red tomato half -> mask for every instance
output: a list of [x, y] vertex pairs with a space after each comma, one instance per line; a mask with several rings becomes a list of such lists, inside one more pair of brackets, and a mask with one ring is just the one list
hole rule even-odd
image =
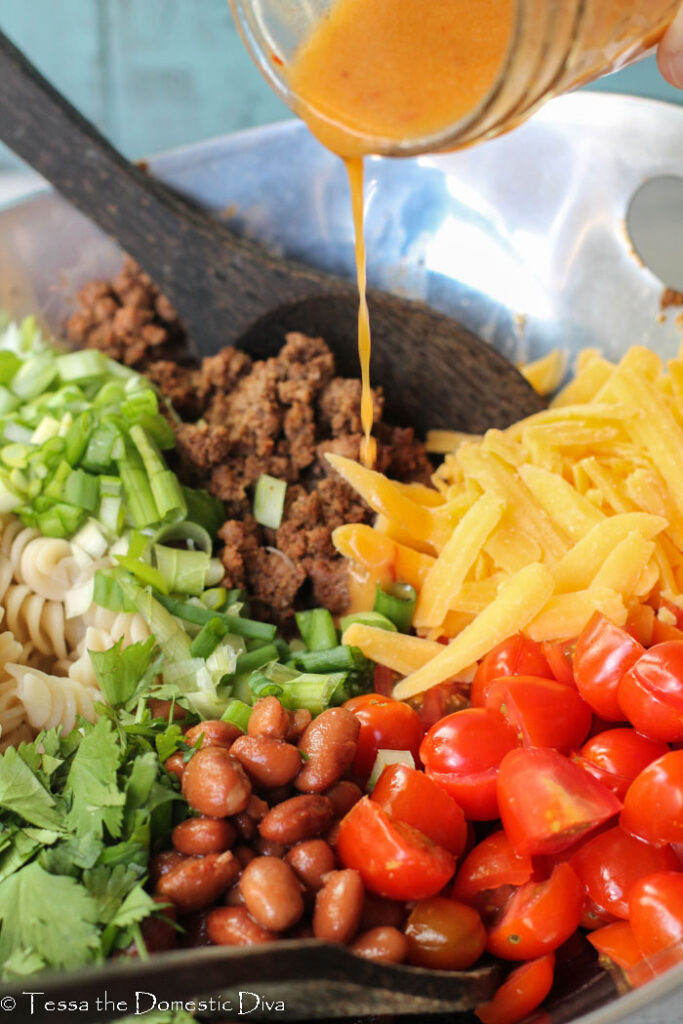
[[547, 660], [555, 679], [562, 684], [574, 687], [575, 683], [573, 665], [576, 643], [575, 641], [555, 642], [544, 641], [541, 646], [543, 653]]
[[372, 793], [371, 799], [378, 804], [394, 819], [405, 823], [420, 831], [435, 843], [450, 851], [456, 858], [463, 852], [467, 838], [467, 826], [464, 813], [452, 797], [441, 787], [422, 772], [400, 763], [385, 767]]
[[683, 713], [668, 703], [648, 688], [641, 678], [636, 666], [624, 674], [618, 686], [618, 700], [624, 716], [638, 731], [651, 738], [671, 742], [683, 740]]
[[644, 648], [628, 633], [608, 620], [602, 613], [595, 612], [579, 636], [574, 657], [574, 676], [579, 693], [598, 715], [609, 721], [622, 721], [624, 717], [617, 698], [617, 689], [622, 676], [645, 652]]
[[633, 672], [648, 691], [678, 712], [683, 712], [683, 641], [675, 640], [656, 644], [641, 656], [632, 668]]
[[542, 957], [524, 964], [512, 971], [505, 981], [497, 991], [492, 1001], [482, 1004], [475, 1009], [475, 1014], [483, 1024], [515, 1024], [526, 1017], [544, 1001], [552, 986], [555, 960], [554, 953]]
[[364, 797], [351, 808], [340, 824], [337, 842], [337, 853], [344, 867], [357, 869], [365, 886], [369, 891], [391, 899], [408, 901], [430, 897], [441, 891], [452, 876], [455, 868], [455, 859], [450, 852], [438, 846], [420, 832], [401, 822], [395, 821], [376, 803], [372, 802], [369, 797]]
[[496, 789], [498, 767], [503, 757], [516, 746], [516, 738], [500, 714], [483, 708], [468, 708], [450, 715], [434, 725], [426, 735], [420, 748], [420, 756], [427, 774], [446, 790], [462, 808], [468, 820], [491, 820], [499, 817]]
[[488, 688], [486, 707], [501, 713], [518, 735], [525, 747], [552, 747], [566, 754], [584, 741], [591, 727], [592, 712], [575, 688], [553, 680], [527, 676], [519, 676], [493, 681]]
[[572, 857], [570, 862], [586, 889], [589, 898], [600, 907], [617, 917], [627, 919], [629, 915], [629, 897], [634, 884], [640, 879], [655, 872], [677, 870], [679, 866], [678, 858], [670, 846], [656, 847], [629, 835], [618, 826], [596, 836], [586, 844]]
[[599, 928], [586, 937], [598, 952], [600, 956], [625, 969], [631, 968], [641, 961], [643, 957], [637, 944], [630, 924], [626, 921], [619, 921]]
[[533, 865], [530, 857], [516, 853], [504, 831], [497, 831], [488, 836], [473, 848], [464, 860], [457, 873], [453, 890], [453, 898], [469, 903], [482, 891], [494, 889], [504, 885], [517, 886], [522, 885], [530, 879], [533, 872]]
[[683, 751], [670, 751], [647, 766], [636, 778], [628, 789], [620, 822], [623, 829], [652, 843], [660, 845], [683, 842]]
[[365, 780], [370, 777], [379, 749], [409, 750], [416, 760], [424, 732], [421, 720], [417, 712], [406, 703], [373, 693], [350, 699], [343, 706], [354, 714], [360, 722], [360, 730], [356, 755], [352, 765], [352, 770], [358, 778]]
[[589, 770], [602, 782], [623, 799], [631, 781], [650, 763], [669, 751], [668, 745], [662, 741], [650, 739], [631, 728], [624, 727], [607, 730], [594, 736], [586, 742], [580, 752], [583, 766]]
[[683, 939], [683, 872], [664, 871], [642, 878], [632, 889], [629, 903], [630, 911], [630, 922], [637, 945], [643, 954], [648, 957], [667, 949]]
[[501, 819], [506, 833], [517, 852], [530, 855], [558, 853], [568, 848], [581, 837], [618, 813], [622, 804], [614, 794], [580, 767], [558, 752], [547, 748], [522, 748], [509, 752], [501, 762], [498, 780], [498, 795]]
[[470, 702], [473, 707], [484, 707], [488, 685], [497, 678], [519, 675], [529, 675], [553, 679], [553, 673], [543, 653], [541, 645], [520, 633], [518, 633], [497, 645], [481, 660], [471, 688]]
[[582, 887], [576, 874], [568, 863], [561, 863], [556, 866], [548, 880], [541, 882], [530, 881], [518, 889], [509, 902], [501, 918], [489, 933], [487, 948], [493, 954], [507, 960], [521, 960], [539, 957], [555, 950], [569, 938], [579, 925], [583, 899]]

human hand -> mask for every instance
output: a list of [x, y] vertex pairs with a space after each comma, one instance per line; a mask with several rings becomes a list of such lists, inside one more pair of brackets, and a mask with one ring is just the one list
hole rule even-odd
[[659, 46], [657, 56], [658, 65], [661, 73], [671, 84], [683, 90], [683, 4], [674, 21], [664, 36]]

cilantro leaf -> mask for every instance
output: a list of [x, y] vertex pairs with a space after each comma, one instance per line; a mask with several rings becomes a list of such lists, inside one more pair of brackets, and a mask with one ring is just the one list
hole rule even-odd
[[46, 965], [56, 967], [73, 967], [96, 960], [100, 950], [99, 932], [95, 923], [97, 919], [97, 904], [73, 878], [48, 874], [37, 862], [32, 862], [0, 883], [0, 962], [4, 963], [11, 957], [14, 964], [20, 963], [20, 953], [39, 956]]
[[114, 839], [120, 836], [125, 794], [119, 790], [117, 775], [121, 754], [120, 748], [110, 722], [103, 717], [83, 738], [72, 762], [66, 782], [65, 792], [73, 797], [66, 824], [79, 836], [93, 835], [100, 838], [104, 826]]
[[28, 822], [41, 828], [60, 830], [63, 828], [63, 820], [53, 797], [42, 784], [18, 751], [10, 746], [0, 759], [0, 808], [12, 811]]
[[[104, 865], [99, 865], [88, 871], [84, 872], [83, 883], [88, 893], [93, 899], [97, 906], [97, 920], [104, 924], [108, 924], [116, 918], [125, 900], [138, 886], [141, 874], [133, 868], [121, 864], [111, 868]], [[149, 896], [152, 907], [156, 906]], [[148, 916], [148, 912], [143, 915]]]
[[146, 641], [133, 644], [122, 649], [122, 638], [110, 649], [104, 652], [88, 651], [99, 686], [108, 703], [113, 707], [125, 705], [135, 694], [142, 683], [147, 683], [147, 673], [151, 668], [156, 675], [157, 668], [156, 663], [160, 655], [154, 637], [150, 636]]
[[73, 837], [60, 841], [52, 847], [41, 851], [39, 859], [42, 866], [50, 873], [78, 877], [82, 869], [92, 868], [97, 862], [104, 848], [102, 841], [91, 834], [77, 838]]

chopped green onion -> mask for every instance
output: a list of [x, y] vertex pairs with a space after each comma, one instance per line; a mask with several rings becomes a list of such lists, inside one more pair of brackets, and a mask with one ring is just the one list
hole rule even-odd
[[210, 555], [213, 549], [213, 541], [208, 531], [199, 523], [187, 520], [170, 524], [161, 527], [154, 536], [154, 541], [159, 544], [177, 541], [190, 541], [198, 549]]
[[214, 612], [200, 605], [187, 602], [157, 592], [154, 597], [170, 614], [185, 621], [199, 625], [203, 625], [210, 621], [215, 616]]
[[225, 710], [222, 716], [222, 720], [233, 724], [246, 733], [253, 708], [244, 702], [234, 698], [229, 701]]
[[338, 645], [338, 635], [330, 612], [322, 607], [313, 610], [296, 613], [296, 622], [302, 637], [309, 650], [324, 650], [333, 648]]
[[[121, 433], [113, 423], [101, 423], [88, 435], [87, 446], [84, 452], [80, 457], [85, 468], [96, 471], [106, 470], [115, 460], [115, 447], [121, 439]], [[83, 431], [87, 428], [84, 424]], [[83, 440], [81, 436], [79, 443]]]
[[417, 594], [415, 588], [407, 584], [401, 583], [396, 583], [383, 590], [378, 583], [373, 610], [383, 615], [396, 625], [397, 629], [404, 633], [410, 630], [417, 601]]
[[379, 749], [366, 787], [368, 792], [372, 792], [382, 773], [385, 767], [394, 764], [404, 764], [411, 768], [415, 769], [415, 762], [411, 751], [407, 750]]
[[109, 362], [102, 352], [95, 349], [82, 349], [59, 356], [53, 361], [55, 365], [55, 371], [62, 381], [78, 381], [105, 375], [109, 369]]
[[130, 444], [126, 444], [125, 456], [117, 462], [118, 467], [129, 511], [135, 526], [141, 529], [156, 523], [161, 520], [152, 492], [146, 471], [141, 458], [136, 449]]
[[235, 674], [250, 673], [278, 659], [278, 648], [273, 644], [266, 644], [255, 649], [239, 655], [236, 661], [235, 670]]
[[228, 632], [228, 628], [223, 618], [216, 616], [208, 621], [193, 640], [190, 646], [190, 653], [192, 657], [208, 658]]
[[150, 585], [163, 594], [168, 592], [166, 582], [160, 571], [141, 559], [130, 555], [116, 555], [115, 557], [120, 567], [130, 573], [145, 584]]
[[53, 437], [59, 434], [61, 425], [60, 420], [48, 415], [43, 418], [35, 429], [30, 442], [34, 445], [39, 445]]
[[123, 593], [118, 581], [110, 570], [97, 570], [94, 577], [93, 603], [99, 606], [116, 612], [121, 611], [133, 612], [137, 609], [135, 603]]
[[73, 466], [77, 465], [83, 458], [88, 447], [88, 442], [94, 426], [94, 418], [90, 412], [82, 412], [73, 422], [66, 435], [65, 441], [66, 445], [65, 454], [66, 460]]
[[107, 540], [103, 535], [95, 521], [91, 520], [72, 538], [72, 543], [83, 549], [92, 559], [100, 559], [105, 553], [108, 546]]
[[46, 391], [57, 375], [58, 371], [57, 362], [52, 355], [45, 354], [35, 356], [24, 362], [16, 372], [11, 383], [11, 391], [25, 401], [32, 399]]
[[227, 592], [225, 588], [219, 587], [216, 587], [206, 590], [202, 593], [201, 598], [203, 604], [212, 611], [218, 611], [226, 606]]
[[284, 508], [287, 485], [286, 481], [275, 478], [267, 474], [262, 474], [257, 481], [254, 489], [253, 512], [255, 520], [262, 525], [276, 530], [281, 524]]
[[275, 625], [254, 620], [226, 614], [223, 616], [229, 628], [230, 632], [242, 637], [270, 641], [274, 640], [277, 630]]
[[340, 629], [343, 634], [352, 624], [356, 623], [390, 631], [397, 631], [396, 624], [384, 615], [376, 611], [368, 611], [351, 614], [340, 619]]
[[72, 469], [65, 482], [64, 497], [68, 503], [91, 512], [96, 510], [99, 500], [99, 483], [98, 478], [80, 469]]
[[328, 674], [296, 673], [288, 678], [283, 678], [283, 674], [277, 670], [283, 667], [273, 664], [263, 673], [256, 672], [249, 680], [249, 687], [254, 695], [275, 695], [289, 709], [309, 709], [313, 715], [319, 714], [334, 703], [341, 703], [346, 697], [344, 688], [348, 674], [344, 672]]
[[0, 416], [3, 416], [15, 410], [21, 403], [21, 399], [13, 394], [6, 386], [0, 384]]
[[367, 667], [368, 661], [358, 647], [344, 646], [338, 646], [327, 650], [298, 652], [292, 655], [290, 661], [293, 667], [303, 671], [321, 673], [356, 670], [361, 671]]
[[0, 383], [4, 385], [8, 384], [12, 379], [19, 369], [21, 365], [21, 361], [15, 353], [6, 350], [0, 351]]
[[182, 489], [174, 473], [167, 468], [162, 456], [154, 441], [139, 424], [131, 426], [130, 436], [140, 455], [149, 478], [150, 487], [159, 513], [158, 521], [171, 517], [182, 518], [187, 515], [187, 507]]
[[156, 565], [166, 583], [166, 591], [199, 596], [205, 588], [207, 572], [209, 565], [209, 556], [205, 551], [177, 549], [154, 543], [153, 547], [154, 557]]
[[224, 505], [221, 501], [204, 490], [190, 488], [183, 486], [182, 490], [187, 506], [187, 518], [193, 522], [199, 524], [206, 530], [210, 537], [215, 537], [226, 518]]

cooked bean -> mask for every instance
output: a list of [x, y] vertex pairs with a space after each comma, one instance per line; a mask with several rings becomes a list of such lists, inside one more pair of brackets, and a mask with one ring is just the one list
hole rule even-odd
[[249, 862], [255, 857], [255, 853], [249, 846], [241, 845], [234, 848], [233, 852], [239, 861], [242, 867], [246, 867]]
[[253, 737], [263, 736], [281, 740], [285, 740], [290, 724], [290, 715], [275, 696], [267, 696], [256, 701], [248, 723], [248, 736]]
[[260, 925], [252, 918], [244, 907], [219, 907], [209, 913], [207, 919], [207, 930], [212, 942], [218, 945], [253, 945], [275, 940], [277, 935]]
[[303, 916], [304, 904], [299, 883], [290, 865], [277, 858], [264, 856], [255, 858], [244, 870], [240, 879], [240, 890], [248, 910], [259, 924], [274, 931], [283, 931], [295, 924]]
[[324, 836], [325, 839], [331, 847], [336, 848], [338, 842], [338, 838], [341, 822], [338, 818]]
[[168, 720], [170, 714], [173, 722], [184, 720], [187, 716], [187, 711], [179, 705], [172, 701], [155, 698], [150, 698], [147, 702], [147, 706], [153, 718], [160, 718]]
[[207, 912], [202, 912], [186, 916], [183, 920], [184, 935], [182, 934], [180, 939], [182, 946], [191, 948], [207, 946], [211, 945], [211, 941], [208, 935], [207, 926]]
[[296, 794], [291, 784], [267, 789], [264, 793], [264, 797], [266, 800], [269, 807], [271, 807], [288, 799]]
[[229, 748], [236, 739], [243, 735], [242, 731], [236, 726], [230, 723], [219, 720], [208, 720], [197, 724], [188, 729], [184, 736], [185, 743], [193, 747], [201, 737], [201, 749], [216, 746]]
[[287, 854], [285, 859], [292, 867], [300, 881], [310, 890], [317, 891], [323, 886], [323, 877], [335, 869], [335, 857], [332, 848], [322, 838], [303, 841], [292, 847]]
[[181, 751], [177, 751], [167, 759], [164, 764], [165, 770], [170, 774], [175, 775], [178, 780], [182, 781], [183, 774], [186, 766]]
[[258, 785], [265, 787], [279, 787], [291, 781], [297, 774], [301, 766], [301, 757], [298, 748], [281, 740], [264, 737], [242, 736], [232, 744], [231, 754], [240, 761], [251, 777]]
[[297, 743], [305, 731], [312, 721], [312, 713], [307, 709], [297, 709], [291, 713], [290, 722], [286, 736], [286, 740], [291, 743]]
[[240, 813], [247, 807], [251, 794], [251, 784], [239, 762], [234, 759], [225, 747], [210, 746], [197, 751], [186, 766], [181, 785], [182, 792], [192, 807], [207, 816], [219, 818]]
[[205, 855], [211, 853], [220, 853], [228, 849], [234, 844], [237, 833], [233, 825], [228, 820], [206, 817], [187, 818], [174, 828], [172, 834], [172, 842], [177, 851], [186, 855]]
[[277, 842], [261, 837], [255, 840], [253, 846], [254, 850], [260, 855], [269, 857], [280, 858], [284, 856], [286, 850], [285, 846]]
[[151, 915], [143, 920], [140, 925], [141, 932], [147, 952], [161, 952], [174, 949], [177, 944], [178, 932], [173, 923], [176, 919], [175, 908], [168, 905], [164, 897], [154, 896], [155, 902], [167, 904], [159, 909], [163, 917]]
[[249, 815], [247, 811], [243, 811], [232, 817], [232, 822], [236, 829], [238, 835], [242, 842], [247, 843], [253, 840], [258, 834], [258, 829], [256, 821]]
[[348, 780], [341, 780], [325, 792], [325, 796], [329, 799], [333, 809], [333, 814], [335, 818], [341, 818], [362, 798], [363, 794], [359, 786]]
[[214, 902], [235, 879], [240, 871], [240, 863], [229, 851], [221, 854], [210, 854], [204, 857], [188, 857], [162, 877], [157, 884], [157, 892], [161, 895], [167, 897], [182, 914], [204, 909]]
[[377, 927], [360, 934], [351, 945], [352, 952], [366, 959], [378, 962], [399, 964], [405, 961], [408, 951], [408, 942], [404, 934], [395, 927]]
[[150, 862], [150, 877], [154, 885], [162, 877], [185, 860], [185, 857], [180, 853], [174, 850], [167, 850], [153, 857]]
[[351, 868], [329, 873], [316, 897], [313, 919], [314, 936], [324, 941], [348, 943], [357, 932], [362, 913], [364, 897], [364, 889], [359, 873]]
[[259, 830], [262, 837], [288, 846], [319, 835], [326, 830], [332, 820], [332, 811], [330, 803], [325, 796], [307, 794], [292, 798], [270, 809], [259, 825]]
[[401, 928], [405, 920], [406, 912], [404, 904], [370, 893], [366, 893], [363, 913], [360, 926], [362, 930], [373, 930], [380, 927], [386, 927]]
[[262, 820], [268, 812], [269, 808], [269, 804], [264, 800], [252, 793], [246, 812], [254, 821], [258, 822]]
[[321, 792], [328, 789], [343, 776], [351, 764], [355, 755], [360, 727], [359, 719], [351, 712], [343, 708], [331, 708], [321, 714], [308, 726], [299, 742], [299, 749], [308, 757], [294, 782], [296, 788], [304, 792]]
[[244, 906], [245, 901], [239, 886], [239, 880], [224, 892], [223, 903], [228, 906]]

